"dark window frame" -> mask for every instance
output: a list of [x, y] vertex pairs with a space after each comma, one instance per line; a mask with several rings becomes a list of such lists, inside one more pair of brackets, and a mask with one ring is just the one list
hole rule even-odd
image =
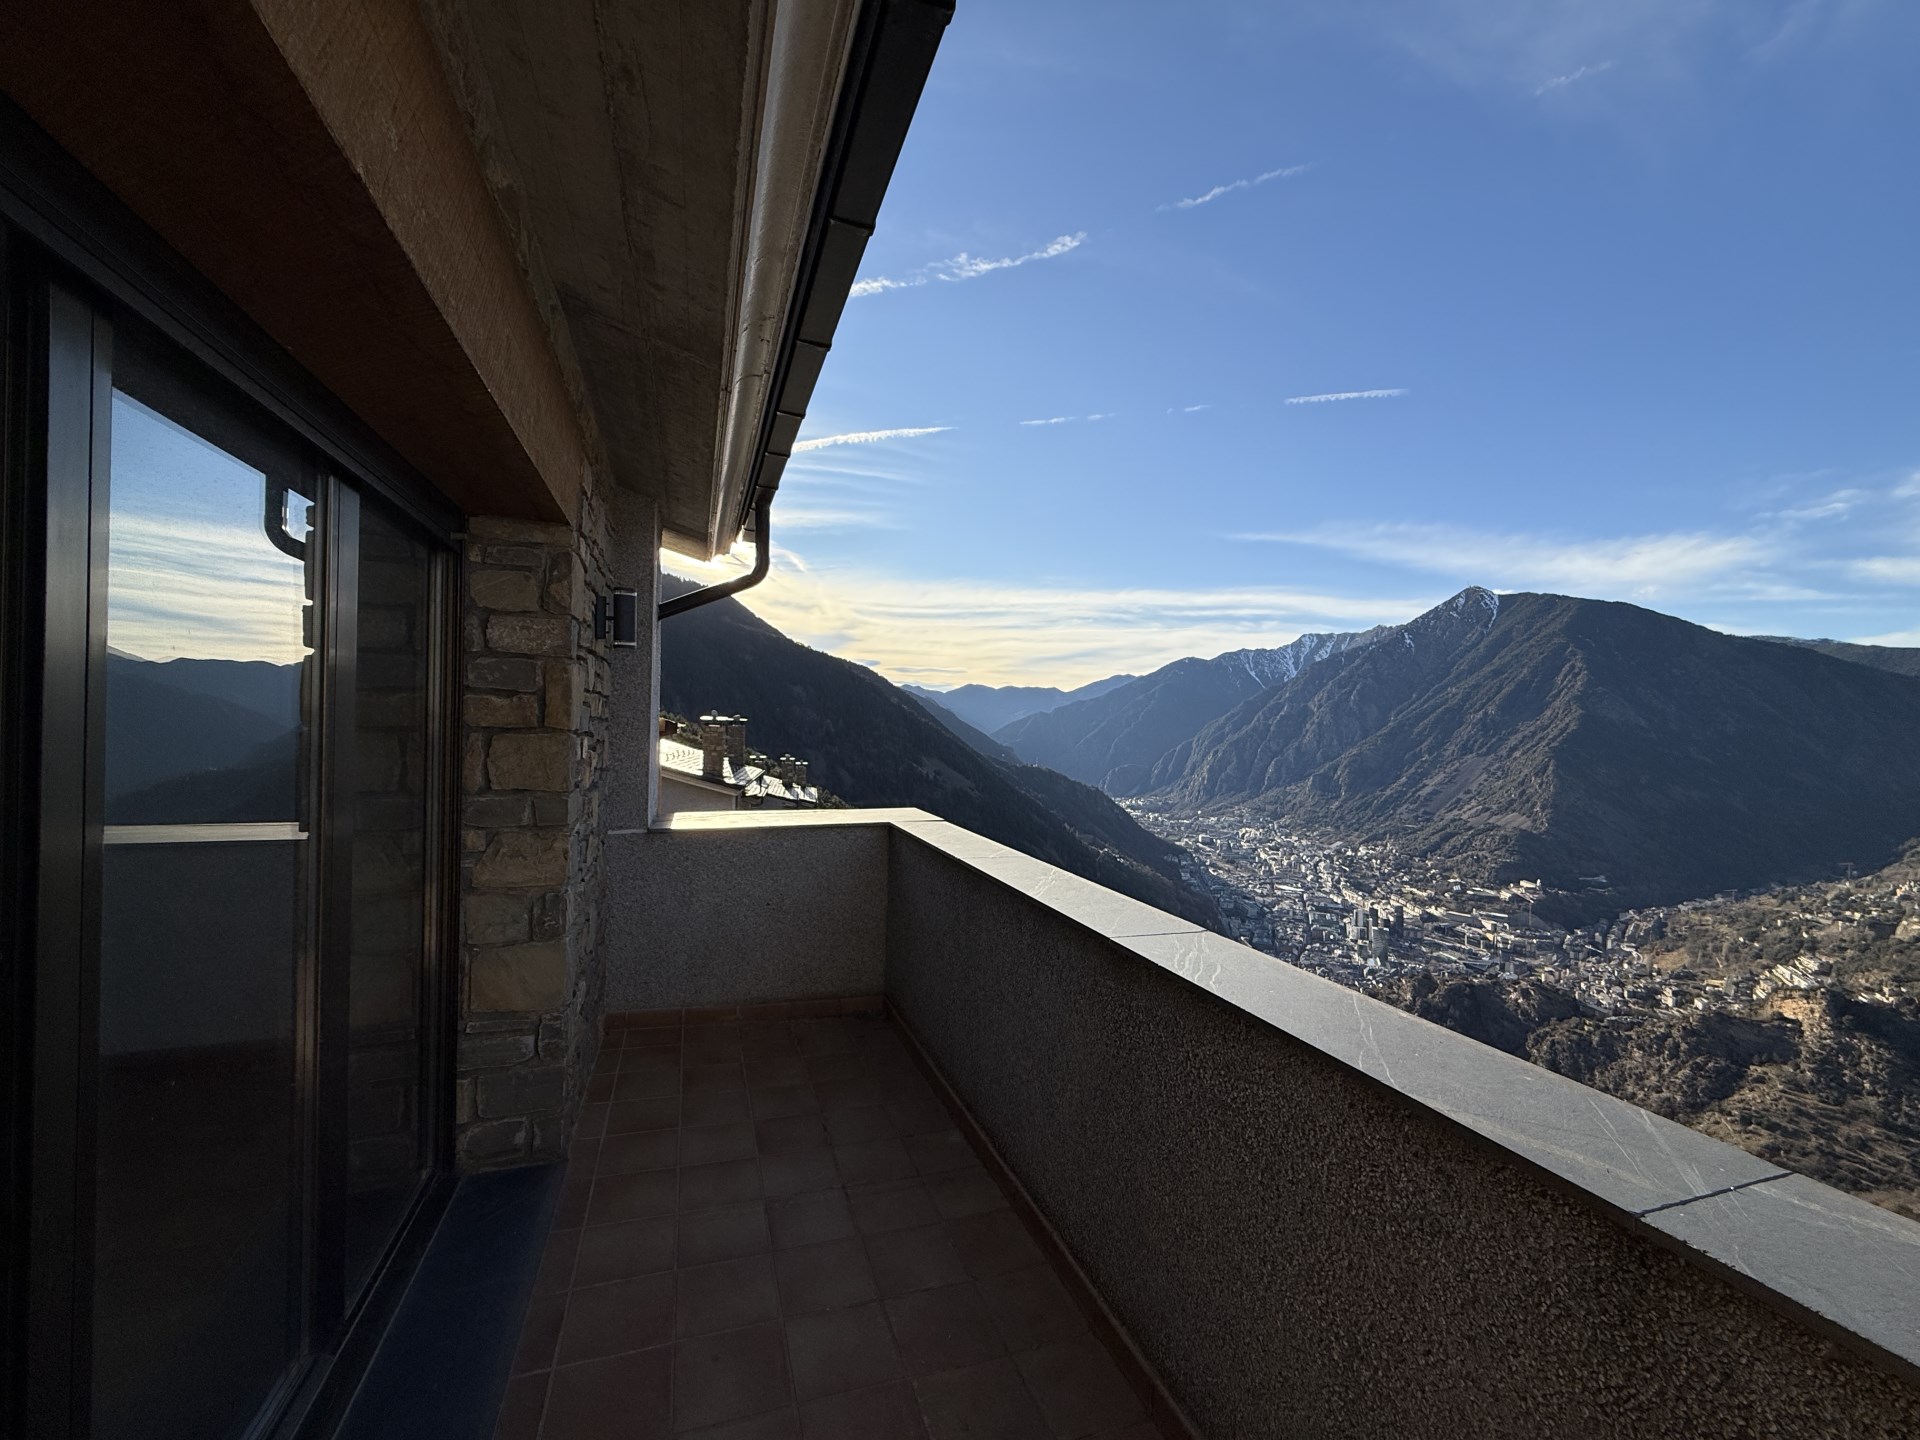
[[[317, 859], [322, 938], [301, 987], [315, 1009], [306, 1111], [308, 1313], [322, 1327], [271, 1420], [255, 1428], [262, 1440], [321, 1432], [343, 1412], [451, 1193], [458, 902], [460, 512], [0, 95], [0, 707], [0, 1000], [12, 1002], [0, 1028], [7, 1308], [0, 1320], [0, 1428], [16, 1434], [84, 1435], [88, 1384], [86, 1265], [94, 1228], [87, 1203], [94, 1160], [89, 1047], [96, 1032], [100, 843], [97, 823], [101, 687], [88, 685], [104, 654], [104, 555], [62, 564], [96, 530], [112, 391], [110, 357], [115, 318], [155, 329], [233, 391], [291, 429], [313, 454], [322, 487], [326, 584], [317, 637], [327, 677], [316, 739], [325, 752], [316, 773], [327, 791]], [[360, 496], [375, 497], [428, 546], [431, 605], [429, 839], [422, 1006], [429, 1023], [422, 1061], [429, 1175], [360, 1299], [344, 1295], [344, 1178], [343, 1159], [352, 804], [354, 597]]]

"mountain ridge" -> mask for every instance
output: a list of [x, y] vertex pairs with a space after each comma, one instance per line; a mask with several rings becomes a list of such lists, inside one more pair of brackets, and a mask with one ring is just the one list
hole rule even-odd
[[910, 683], [898, 687], [952, 714], [982, 733], [989, 733], [1030, 714], [1042, 713], [1076, 701], [1094, 698], [1138, 678], [1128, 673], [1103, 678], [1069, 690], [1048, 686], [988, 686], [971, 682], [943, 692]]
[[[770, 753], [792, 752], [809, 760], [810, 778], [855, 807], [919, 807], [1043, 860], [1204, 925], [1220, 925], [1216, 904], [1184, 883], [1179, 848], [1152, 835], [1108, 797], [1075, 781], [989, 758], [929, 712], [922, 702], [869, 669], [794, 642], [729, 598], [673, 618], [661, 627], [661, 708], [685, 715], [721, 710], [749, 716], [753, 742]], [[665, 587], [669, 595], [691, 587], [676, 582]]]
[[1801, 647], [1729, 636], [1633, 605], [1527, 593], [1496, 596], [1475, 586], [1390, 633], [1393, 638], [1338, 656], [1236, 706], [1156, 762], [1150, 784], [1159, 800], [1186, 809], [1238, 803], [1359, 838], [1386, 838], [1496, 879], [1537, 878], [1572, 892], [1605, 875], [1607, 909], [1808, 877], [1825, 866], [1888, 856], [1920, 829], [1920, 749], [1908, 741], [1920, 724], [1920, 680]]
[[992, 734], [1030, 763], [1043, 765], [1117, 795], [1140, 794], [1158, 757], [1245, 698], [1291, 678], [1322, 659], [1373, 643], [1390, 627], [1360, 632], [1306, 633], [1280, 647], [1229, 651], [1209, 659], [1184, 657], [1106, 693], [1017, 720]]

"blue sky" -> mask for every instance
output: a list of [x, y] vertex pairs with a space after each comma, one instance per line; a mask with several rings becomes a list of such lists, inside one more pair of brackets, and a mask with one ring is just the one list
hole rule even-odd
[[748, 603], [794, 637], [920, 683], [1074, 683], [1175, 658], [1406, 618], [1469, 583], [1631, 600], [1729, 630], [1920, 642], [1920, 198], [1912, 152], [1920, 127], [1920, 6], [1898, 0], [1358, 0], [1321, 4], [959, 2], [806, 425], [775, 511], [775, 574]]

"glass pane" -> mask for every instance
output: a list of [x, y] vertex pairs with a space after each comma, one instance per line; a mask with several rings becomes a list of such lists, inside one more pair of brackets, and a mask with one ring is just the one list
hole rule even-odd
[[423, 1130], [424, 988], [431, 598], [431, 553], [368, 495], [360, 501], [354, 843], [350, 978], [348, 1295], [357, 1295], [393, 1236], [423, 1176], [426, 1161]]
[[102, 885], [94, 1342], [94, 1434], [103, 1437], [225, 1437], [243, 1432], [301, 1349], [296, 1058], [297, 993], [309, 936], [308, 736], [313, 664], [307, 642], [317, 546], [306, 544], [314, 502], [299, 450], [231, 402], [197, 390], [182, 359], [123, 330], [117, 344], [110, 472], [104, 867]]

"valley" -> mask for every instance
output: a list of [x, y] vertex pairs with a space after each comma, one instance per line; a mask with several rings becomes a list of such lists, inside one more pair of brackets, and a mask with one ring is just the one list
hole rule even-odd
[[[1570, 930], [1541, 917], [1556, 897], [1534, 880], [1489, 884], [1384, 843], [1359, 844], [1288, 827], [1255, 810], [1231, 807], [1198, 816], [1130, 800], [1127, 808], [1144, 826], [1187, 850], [1186, 875], [1217, 899], [1229, 934], [1252, 947], [1740, 1146], [1774, 1162], [1920, 1218], [1920, 843], [1874, 874], [1627, 910]], [[1580, 909], [1605, 895], [1604, 877], [1594, 877]]]

